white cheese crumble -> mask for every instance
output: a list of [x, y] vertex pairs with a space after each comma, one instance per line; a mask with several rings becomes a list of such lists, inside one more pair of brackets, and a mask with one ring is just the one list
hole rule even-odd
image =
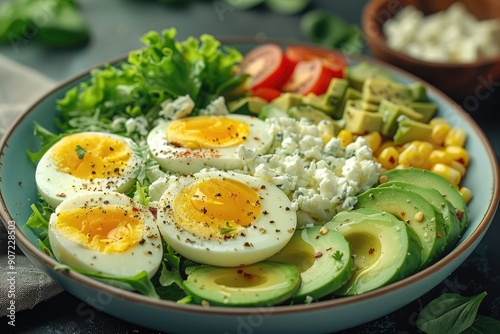
[[[343, 148], [339, 139], [332, 137], [333, 125], [323, 121], [320, 126], [316, 126], [306, 119], [297, 120], [283, 117], [265, 119], [271, 128], [274, 139], [273, 144], [268, 154], [259, 155], [253, 150], [246, 149], [243, 145], [239, 147], [237, 154], [243, 160], [245, 167], [243, 172], [262, 178], [276, 185], [284, 191], [292, 201], [292, 209], [297, 210], [299, 226], [310, 224], [321, 224], [331, 220], [337, 212], [352, 209], [356, 202], [356, 195], [370, 188], [377, 182], [380, 172], [380, 165], [374, 161], [372, 152], [364, 137], [358, 137], [356, 141]], [[324, 144], [325, 138], [331, 138]]]
[[384, 23], [383, 30], [388, 46], [392, 48], [403, 52], [417, 59], [435, 62], [454, 62], [463, 63], [472, 62], [480, 58], [492, 57], [500, 54], [500, 19], [480, 20], [473, 16], [461, 2], [455, 2], [445, 10], [426, 16], [413, 5], [406, 6], [393, 17]]

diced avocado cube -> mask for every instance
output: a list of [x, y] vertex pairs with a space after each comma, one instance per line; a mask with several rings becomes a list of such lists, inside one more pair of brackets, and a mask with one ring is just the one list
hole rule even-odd
[[343, 99], [349, 86], [348, 80], [341, 78], [333, 78], [330, 82], [329, 86], [326, 92], [323, 96], [323, 104], [331, 107], [332, 111], [330, 115], [335, 118], [341, 118], [342, 116], [343, 108], [340, 107]]
[[286, 92], [282, 94], [278, 97], [274, 99], [273, 99], [271, 103], [279, 107], [283, 110], [285, 111], [289, 110], [292, 106], [296, 106], [299, 105], [303, 103], [303, 96], [297, 93]]
[[342, 118], [345, 110], [345, 106], [348, 100], [354, 100], [363, 98], [361, 92], [351, 87], [348, 87], [337, 109], [337, 113], [334, 118]]
[[415, 140], [427, 140], [431, 136], [432, 132], [432, 126], [428, 124], [413, 120], [408, 118], [409, 117], [401, 116], [398, 120], [398, 127], [394, 135], [393, 140], [396, 145], [403, 144]]
[[363, 86], [366, 79], [375, 77], [376, 78], [383, 78], [387, 80], [393, 80], [392, 75], [386, 70], [369, 62], [361, 62], [361, 63], [347, 67], [345, 75], [350, 84], [350, 86], [357, 90], [361, 91]]
[[435, 103], [429, 102], [420, 102], [416, 101], [414, 102], [410, 102], [406, 103], [406, 105], [422, 115], [422, 119], [419, 121], [426, 123], [428, 123], [435, 115], [437, 111], [437, 106]]
[[361, 110], [351, 107], [345, 109], [344, 116], [345, 122], [345, 129], [349, 131], [354, 134], [358, 134], [363, 135], [369, 133], [369, 132], [380, 131], [383, 123], [383, 118], [380, 113]]
[[393, 136], [397, 130], [398, 124], [398, 119], [402, 114], [410, 118], [418, 121], [422, 121], [423, 117], [420, 113], [418, 113], [409, 107], [402, 104], [398, 104], [388, 100], [384, 99], [379, 104], [377, 112], [383, 115], [383, 124], [381, 129], [381, 133], [386, 136]]
[[429, 100], [426, 87], [420, 82], [416, 82], [408, 85], [408, 87], [410, 90], [413, 98], [412, 99], [413, 101], [424, 102], [428, 102]]
[[332, 118], [324, 112], [309, 105], [301, 105], [297, 106], [292, 106], [287, 112], [288, 116], [300, 120], [301, 118], [305, 118], [309, 119], [312, 123], [317, 124], [322, 120], [327, 120], [333, 122]]
[[264, 120], [267, 118], [271, 118], [273, 117], [277, 118], [282, 117], [288, 117], [288, 116], [287, 112], [282, 109], [274, 104], [270, 103], [271, 104], [267, 104], [261, 108], [261, 110], [258, 114], [258, 118]]
[[368, 78], [365, 82], [362, 89], [362, 96], [363, 100], [373, 104], [378, 104], [385, 99], [390, 100], [394, 100], [413, 101], [413, 97], [412, 92], [409, 88], [402, 84], [392, 81], [386, 79], [376, 78]]
[[334, 112], [335, 108], [335, 106], [329, 105], [325, 103], [324, 102], [324, 96], [319, 96], [315, 94], [311, 93], [303, 97], [302, 102], [303, 104], [312, 106], [312, 107], [320, 110], [324, 112], [329, 115], [330, 115]]
[[255, 96], [249, 96], [251, 97], [246, 97], [238, 100], [229, 102], [228, 104], [228, 108], [231, 113], [234, 113], [250, 115], [256, 115], [261, 111], [262, 107], [266, 105], [267, 101], [259, 97]]
[[346, 103], [345, 108], [352, 107], [358, 109], [372, 112], [376, 112], [378, 109], [378, 105], [372, 104], [365, 101], [361, 99], [350, 99], [346, 101]]

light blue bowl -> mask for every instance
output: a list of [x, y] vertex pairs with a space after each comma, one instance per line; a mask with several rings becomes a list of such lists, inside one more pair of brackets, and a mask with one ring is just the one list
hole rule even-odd
[[[2, 139], [0, 162], [0, 215], [5, 225], [10, 221], [16, 221], [16, 239], [18, 246], [34, 264], [59, 283], [67, 291], [96, 308], [121, 319], [146, 327], [170, 333], [192, 332], [196, 331], [228, 333], [272, 333], [282, 331], [285, 323], [288, 333], [325, 333], [338, 331], [356, 326], [393, 312], [423, 295], [444, 280], [467, 258], [480, 242], [493, 218], [499, 202], [499, 171], [496, 159], [490, 144], [481, 130], [468, 114], [462, 111], [458, 105], [431, 86], [427, 86], [429, 96], [439, 106], [439, 116], [446, 118], [452, 125], [462, 127], [468, 134], [467, 149], [471, 156], [471, 162], [463, 184], [472, 190], [473, 198], [469, 205], [470, 226], [452, 252], [434, 265], [405, 279], [371, 292], [356, 296], [319, 302], [306, 305], [276, 306], [265, 308], [250, 308], [206, 307], [191, 305], [179, 305], [172, 301], [156, 300], [134, 293], [112, 287], [77, 273], [56, 271], [52, 269], [57, 263], [39, 250], [34, 234], [20, 229], [31, 214], [30, 204], [38, 201], [34, 177], [34, 165], [28, 160], [25, 151], [38, 149], [38, 139], [33, 136], [33, 122], [37, 121], [50, 130], [55, 130], [53, 123], [56, 101], [79, 82], [88, 78], [90, 73], [86, 72], [65, 82], [41, 99], [15, 121]], [[388, 69], [403, 82], [412, 82], [418, 79], [393, 67], [363, 56], [350, 56], [350, 62], [370, 61]], [[244, 52], [255, 46], [255, 40], [241, 40], [222, 40], [237, 47]], [[292, 42], [270, 41], [285, 44]]]

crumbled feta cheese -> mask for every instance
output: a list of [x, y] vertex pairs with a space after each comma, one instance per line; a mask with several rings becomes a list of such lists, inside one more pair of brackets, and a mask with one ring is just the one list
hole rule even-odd
[[181, 118], [186, 117], [190, 115], [195, 105], [194, 101], [193, 101], [189, 95], [180, 96], [173, 101], [167, 100], [169, 101], [164, 101], [161, 105], [162, 109], [158, 114], [166, 119], [177, 119]]
[[339, 139], [333, 137], [324, 145], [323, 138], [327, 135], [333, 135], [333, 125], [323, 121], [319, 127], [304, 119], [298, 121], [291, 118], [270, 118], [265, 121], [271, 126], [274, 139], [273, 145], [267, 154], [259, 155], [242, 147], [236, 152], [245, 164], [244, 172], [264, 179], [280, 187], [290, 198], [292, 202], [291, 208], [297, 210], [299, 226], [310, 224], [320, 224], [332, 219], [337, 212], [352, 209], [356, 202], [356, 195], [361, 192], [373, 186], [378, 180], [380, 172], [380, 165], [374, 161], [372, 151], [364, 138], [358, 137], [354, 142], [343, 148]]
[[217, 98], [210, 102], [210, 104], [206, 106], [206, 108], [200, 110], [200, 115], [224, 115], [229, 114], [229, 110], [227, 108], [224, 97], [222, 96], [217, 97]]

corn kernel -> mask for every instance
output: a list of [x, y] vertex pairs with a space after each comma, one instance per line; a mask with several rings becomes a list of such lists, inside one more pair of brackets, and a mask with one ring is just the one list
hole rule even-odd
[[388, 146], [382, 150], [378, 156], [378, 159], [380, 163], [384, 168], [391, 169], [395, 168], [397, 166], [399, 159], [399, 153], [395, 147], [393, 146]]
[[441, 145], [445, 142], [446, 137], [451, 129], [451, 126], [447, 123], [438, 123], [433, 126], [430, 140], [436, 145]]
[[427, 158], [429, 157], [430, 153], [434, 150], [434, 146], [431, 142], [423, 141], [417, 141], [414, 143], [416, 143], [420, 152], [421, 153]]
[[462, 164], [456, 161], [451, 161], [449, 164], [449, 166], [455, 169], [460, 172], [460, 173], [462, 177], [466, 174], [467, 168]]
[[423, 166], [426, 162], [426, 157], [419, 151], [418, 146], [412, 143], [402, 152], [400, 153], [399, 158], [399, 163], [403, 165], [406, 165], [415, 167], [419, 168]]
[[353, 142], [353, 135], [350, 131], [343, 129], [338, 133], [337, 138], [341, 140], [341, 144], [344, 148], [348, 145]]
[[440, 163], [448, 165], [450, 163], [451, 159], [449, 154], [445, 151], [441, 149], [436, 149], [431, 152], [427, 158], [429, 167], [436, 164]]
[[449, 146], [445, 147], [445, 151], [450, 155], [451, 160], [456, 161], [462, 164], [466, 167], [468, 166], [470, 159], [470, 157], [467, 151], [462, 147], [452, 145], [454, 146]]
[[432, 166], [431, 171], [432, 171], [442, 176], [446, 179], [453, 185], [457, 188], [461, 180], [461, 176], [459, 172], [451, 167], [447, 165], [440, 163], [439, 163]]
[[468, 204], [470, 201], [472, 197], [472, 193], [471, 189], [470, 189], [466, 187], [461, 187], [459, 190], [459, 191], [463, 198], [466, 204]]
[[383, 150], [388, 147], [392, 147], [396, 146], [392, 140], [386, 140], [382, 142], [378, 149], [374, 151], [374, 155], [377, 156], [379, 156], [382, 151]]
[[381, 134], [377, 131], [373, 131], [363, 136], [368, 143], [374, 153], [378, 148], [379, 148], [382, 142], [382, 138]]
[[467, 135], [464, 129], [454, 127], [454, 128], [450, 129], [444, 140], [444, 146], [455, 146], [464, 147], [467, 137]]
[[449, 124], [447, 120], [445, 118], [439, 117], [435, 117], [430, 120], [429, 123], [432, 126], [434, 126], [438, 124]]

